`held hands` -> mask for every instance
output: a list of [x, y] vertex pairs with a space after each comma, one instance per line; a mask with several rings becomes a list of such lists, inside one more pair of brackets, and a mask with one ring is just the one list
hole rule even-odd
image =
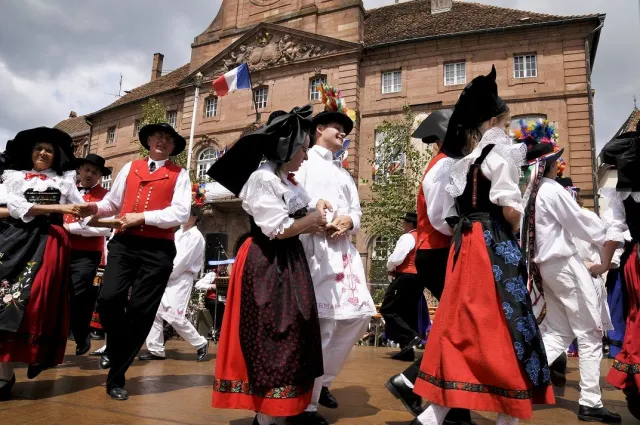
[[316, 209], [320, 211], [323, 211], [327, 210], [332, 212], [333, 210], [332, 206], [329, 201], [328, 201], [321, 199], [316, 203]]
[[121, 229], [125, 229], [131, 227], [133, 227], [144, 224], [145, 218], [143, 213], [128, 213], [120, 218]]
[[590, 273], [594, 276], [598, 276], [603, 274], [608, 271], [609, 268], [608, 265], [600, 264], [595, 264], [590, 267], [589, 268]]
[[[307, 229], [307, 233], [321, 234], [325, 234], [326, 218], [326, 211], [323, 209], [318, 209], [309, 215], [315, 220]], [[320, 205], [320, 200], [317, 205]]]
[[353, 224], [352, 219], [347, 215], [336, 217], [333, 221], [326, 226], [327, 232], [331, 238], [334, 238], [342, 235], [353, 228]]

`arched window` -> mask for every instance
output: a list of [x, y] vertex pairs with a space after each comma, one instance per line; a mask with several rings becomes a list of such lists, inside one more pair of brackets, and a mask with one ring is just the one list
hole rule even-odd
[[202, 150], [198, 156], [197, 163], [196, 177], [200, 180], [210, 180], [206, 173], [211, 166], [217, 159], [219, 154], [214, 148], [207, 148]]

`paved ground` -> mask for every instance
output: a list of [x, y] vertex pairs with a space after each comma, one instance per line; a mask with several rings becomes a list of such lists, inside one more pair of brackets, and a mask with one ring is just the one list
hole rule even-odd
[[[54, 369], [43, 372], [36, 380], [26, 380], [26, 368], [17, 369], [17, 381], [12, 400], [0, 403], [0, 424], [97, 425], [223, 424], [251, 425], [253, 413], [244, 411], [215, 410], [210, 407], [212, 378], [215, 361], [215, 345], [211, 346], [210, 360], [202, 363], [195, 362], [195, 351], [182, 341], [172, 340], [167, 343], [169, 361], [151, 362], [136, 361], [129, 371], [127, 386], [131, 396], [127, 402], [114, 402], [106, 395], [104, 386], [105, 372], [98, 369], [98, 358], [67, 356], [65, 363]], [[322, 411], [332, 424], [406, 425], [412, 418], [400, 403], [389, 394], [383, 385], [386, 378], [404, 368], [407, 364], [388, 359], [389, 350], [385, 348], [356, 347], [332, 391], [340, 402], [340, 409]], [[524, 423], [544, 425], [559, 424], [567, 425], [580, 424], [575, 415], [578, 405], [578, 376], [576, 359], [570, 359], [570, 373], [565, 391], [556, 391], [557, 405], [536, 409], [533, 420]], [[606, 406], [623, 415], [623, 424], [640, 424], [627, 411], [622, 394], [603, 381], [603, 395]], [[481, 425], [492, 424], [494, 416], [490, 414], [475, 414], [474, 419]], [[609, 361], [602, 361], [603, 377], [609, 365]], [[66, 352], [73, 352], [75, 345], [70, 343]], [[95, 350], [103, 341], [93, 341]]]

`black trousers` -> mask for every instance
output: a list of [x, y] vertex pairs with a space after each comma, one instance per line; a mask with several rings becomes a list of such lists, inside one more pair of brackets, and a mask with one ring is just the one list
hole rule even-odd
[[[170, 240], [146, 238], [138, 236], [118, 234], [109, 242], [107, 263], [98, 300], [98, 310], [102, 324], [108, 337], [108, 353], [111, 363], [107, 381], [107, 390], [116, 387], [124, 387], [126, 371], [137, 355], [151, 328], [173, 267], [176, 250], [174, 242]], [[131, 298], [126, 298], [131, 287]]]
[[416, 274], [401, 273], [396, 276], [387, 289], [382, 303], [380, 308], [380, 312], [385, 321], [385, 332], [388, 338], [398, 343], [403, 347], [415, 338], [420, 336], [418, 332], [418, 304], [424, 292], [424, 288]]
[[76, 344], [80, 345], [84, 342], [89, 343], [90, 327], [91, 320], [95, 305], [99, 288], [93, 284], [101, 258], [103, 252], [97, 251], [82, 251], [72, 250], [70, 258], [70, 282], [69, 286], [70, 302], [70, 326], [73, 333]]
[[[205, 306], [208, 310], [213, 320], [214, 320], [213, 327], [215, 330], [220, 331], [223, 317], [225, 309], [225, 303], [217, 300], [209, 299], [205, 299]], [[217, 305], [217, 314], [216, 311], [216, 303]]]
[[[418, 278], [422, 283], [424, 288], [427, 288], [439, 302], [444, 288], [448, 258], [449, 254], [449, 248], [441, 248], [443, 249], [417, 250], [415, 263], [418, 274]], [[466, 409], [451, 409], [446, 417], [447, 421], [456, 422], [471, 421], [471, 416], [470, 411]], [[402, 373], [410, 381], [415, 384], [420, 369], [421, 359], [418, 359]]]

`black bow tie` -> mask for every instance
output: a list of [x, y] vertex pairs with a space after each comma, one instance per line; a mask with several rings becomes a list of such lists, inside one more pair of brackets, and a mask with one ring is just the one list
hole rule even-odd
[[149, 170], [150, 172], [154, 172], [156, 168], [156, 166], [155, 162], [152, 161], [149, 165]]

